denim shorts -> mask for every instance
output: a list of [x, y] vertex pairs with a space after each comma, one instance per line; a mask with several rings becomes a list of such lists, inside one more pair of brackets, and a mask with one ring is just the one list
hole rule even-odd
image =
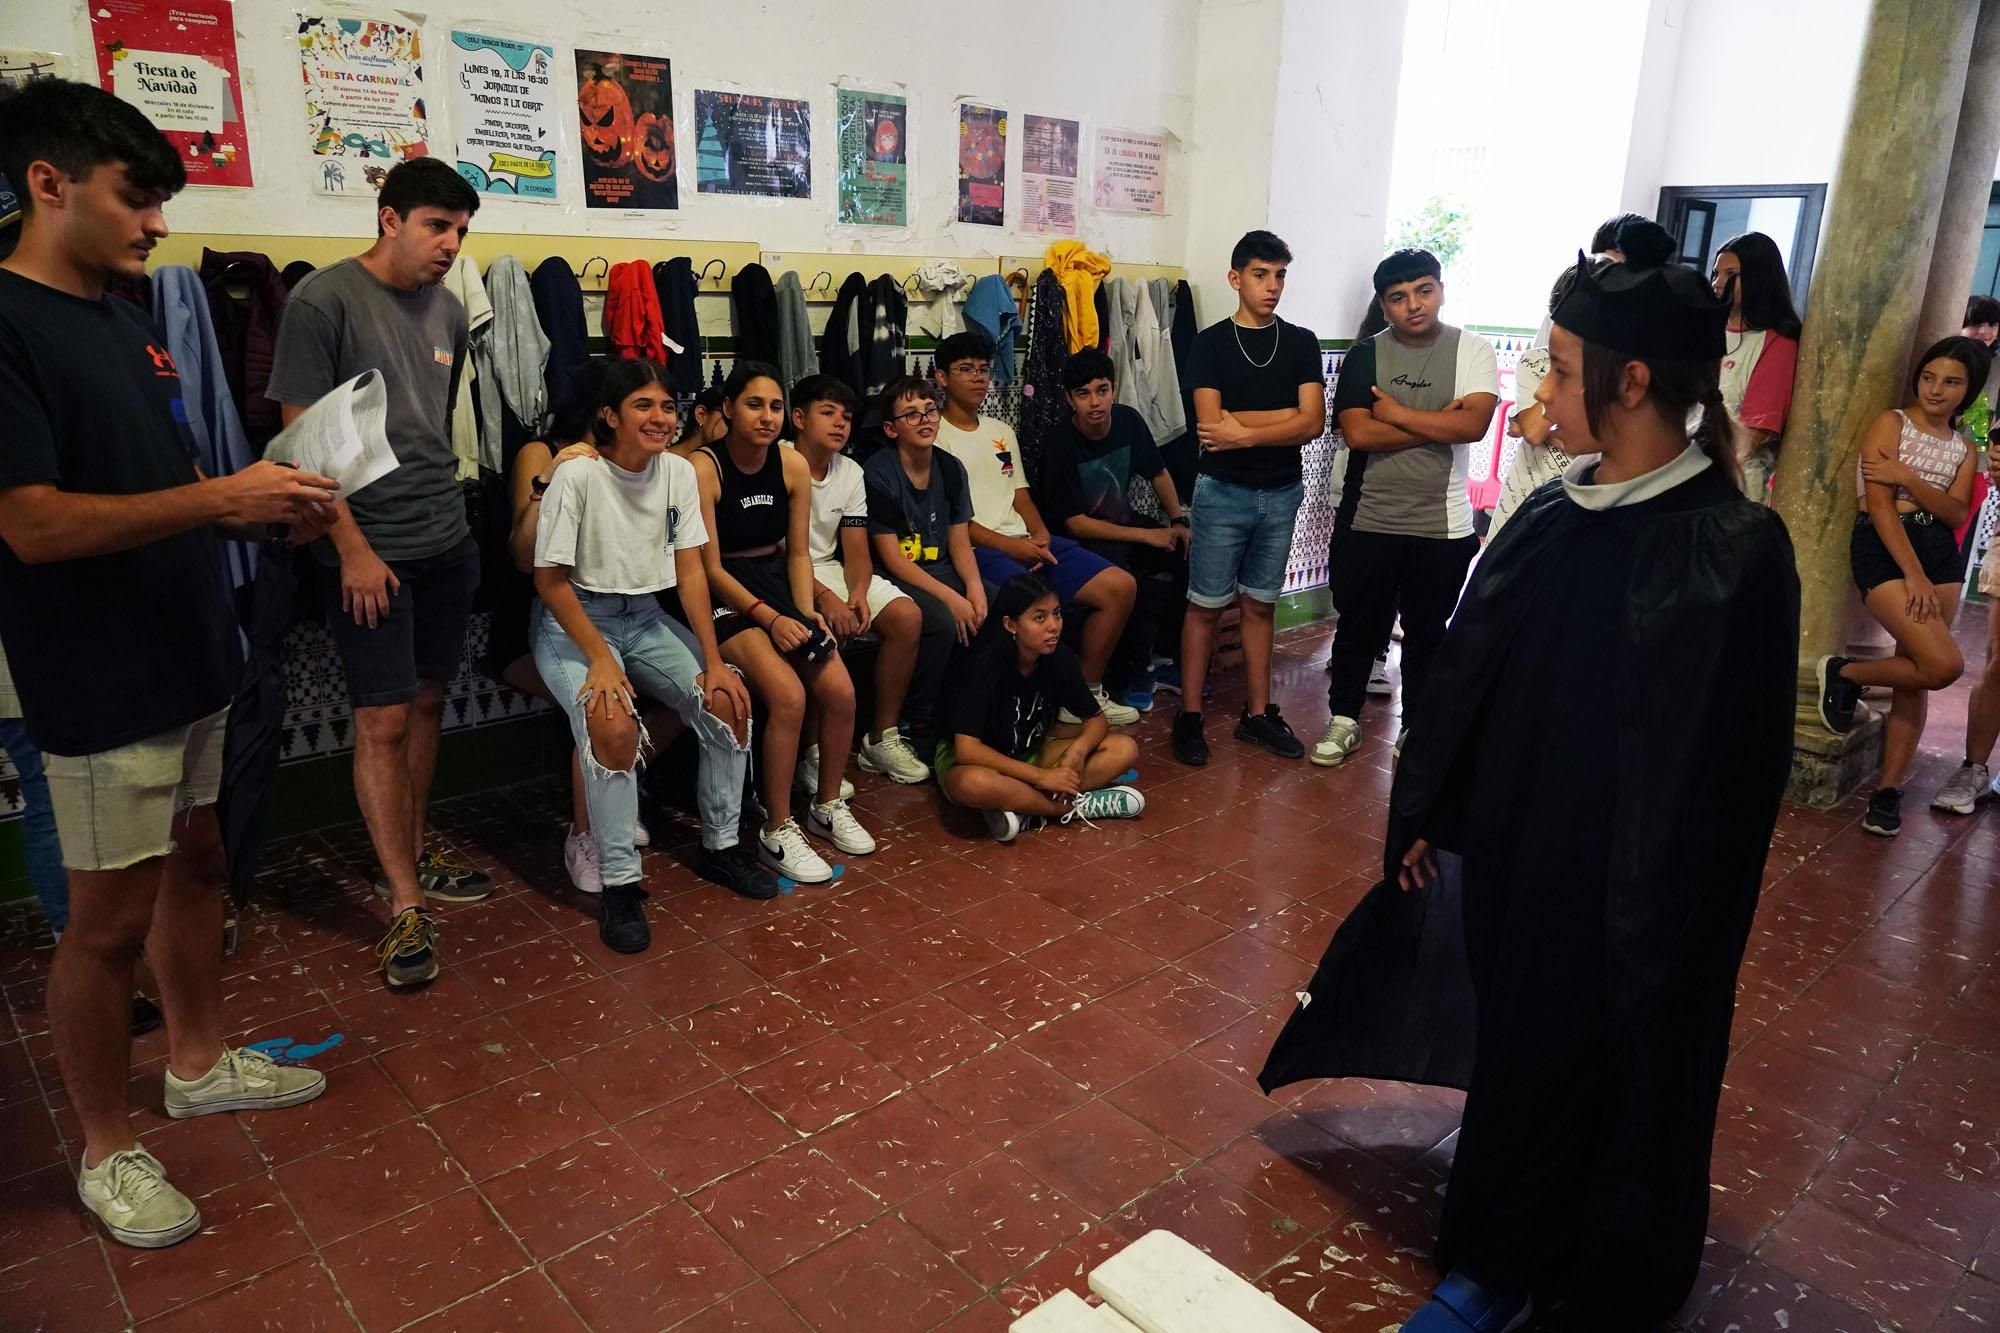
[[1240, 595], [1268, 604], [1276, 604], [1283, 590], [1296, 517], [1303, 499], [1303, 481], [1264, 490], [1204, 475], [1197, 478], [1191, 502], [1188, 602], [1210, 611], [1227, 607]]

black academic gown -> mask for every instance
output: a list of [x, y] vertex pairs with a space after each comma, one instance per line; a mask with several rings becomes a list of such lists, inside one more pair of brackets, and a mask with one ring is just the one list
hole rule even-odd
[[[1440, 1236], [1438, 1263], [1494, 1284], [1533, 1289], [1539, 1305], [1594, 1333], [1650, 1328], [1681, 1306], [1697, 1274], [1707, 1214], [1709, 1157], [1741, 959], [1791, 758], [1800, 598], [1789, 538], [1776, 514], [1745, 501], [1713, 466], [1653, 499], [1601, 512], [1583, 509], [1554, 482], [1536, 493], [1480, 559], [1442, 649], [1393, 785], [1383, 881], [1341, 926], [1259, 1078], [1266, 1091], [1307, 1077], [1358, 1076], [1440, 1084], [1468, 1092]], [[1439, 848], [1443, 882], [1406, 894], [1393, 884], [1396, 864], [1417, 836]]]

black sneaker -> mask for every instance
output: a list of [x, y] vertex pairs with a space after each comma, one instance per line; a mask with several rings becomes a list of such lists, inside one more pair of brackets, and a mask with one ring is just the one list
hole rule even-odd
[[1296, 759], [1304, 755], [1304, 746], [1283, 719], [1276, 704], [1269, 704], [1263, 714], [1254, 716], [1246, 712], [1239, 721], [1234, 732], [1236, 738], [1259, 746], [1281, 758]]
[[422, 907], [410, 907], [398, 913], [377, 948], [378, 957], [385, 982], [392, 988], [402, 988], [423, 984], [435, 979], [439, 971], [436, 949], [436, 925], [429, 911]]
[[163, 1013], [156, 1003], [141, 993], [135, 991], [132, 998], [131, 1019], [131, 1035], [135, 1037], [157, 1030], [163, 1024]]
[[1203, 714], [1184, 710], [1175, 717], [1171, 741], [1173, 756], [1184, 765], [1203, 766], [1210, 761], [1210, 750], [1203, 733]]
[[778, 896], [779, 888], [776, 878], [758, 862], [745, 843], [740, 843], [725, 849], [704, 848], [697, 866], [698, 874], [746, 898], [762, 900]]
[[439, 901], [459, 903], [483, 900], [493, 892], [493, 882], [490, 876], [474, 867], [446, 853], [426, 851], [419, 859], [416, 867], [418, 880], [426, 896]]
[[1861, 688], [1841, 676], [1840, 671], [1853, 659], [1837, 656], [1825, 656], [1820, 659], [1817, 669], [1819, 692], [1818, 714], [1823, 724], [1832, 733], [1845, 735], [1854, 726]]
[[1866, 832], [1885, 837], [1893, 837], [1899, 834], [1902, 822], [1900, 807], [1902, 792], [1897, 788], [1884, 787], [1877, 790], [1871, 798], [1867, 810], [1862, 819], [1861, 826]]
[[647, 895], [639, 884], [604, 885], [600, 901], [600, 937], [607, 947], [616, 952], [630, 954], [644, 952], [651, 944], [650, 928], [644, 914], [642, 904]]

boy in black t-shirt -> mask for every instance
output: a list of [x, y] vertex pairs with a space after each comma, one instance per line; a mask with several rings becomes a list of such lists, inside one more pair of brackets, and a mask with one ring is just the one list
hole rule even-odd
[[937, 696], [953, 648], [970, 643], [987, 616], [986, 598], [968, 535], [972, 509], [968, 479], [962, 465], [948, 453], [933, 448], [942, 414], [928, 382], [906, 375], [891, 382], [881, 396], [882, 430], [891, 447], [880, 449], [863, 464], [870, 542], [877, 569], [916, 602], [923, 617], [918, 663], [903, 708], [911, 741], [920, 756], [937, 740], [932, 720]]
[[1325, 418], [1323, 373], [1317, 339], [1312, 332], [1276, 317], [1292, 255], [1283, 241], [1268, 231], [1251, 231], [1233, 250], [1228, 281], [1240, 298], [1233, 317], [1198, 333], [1190, 353], [1188, 371], [1202, 456], [1192, 502], [1189, 592], [1181, 655], [1184, 708], [1175, 723], [1172, 741], [1175, 758], [1189, 765], [1205, 764], [1209, 757], [1200, 705], [1220, 611], [1235, 602], [1240, 608], [1247, 691], [1246, 708], [1234, 734], [1281, 757], [1299, 758], [1305, 750], [1269, 698], [1275, 605], [1282, 591], [1296, 515], [1303, 497], [1301, 446], [1321, 434]]
[[169, 1037], [164, 1100], [170, 1118], [297, 1105], [321, 1095], [325, 1076], [222, 1045], [220, 941], [224, 922], [217, 801], [226, 718], [239, 679], [237, 636], [218, 535], [261, 540], [267, 524], [289, 524], [297, 540], [323, 530], [337, 489], [331, 479], [262, 462], [215, 480], [200, 476], [179, 374], [159, 328], [134, 304], [105, 295], [112, 279], [144, 279], [147, 252], [167, 233], [162, 207], [186, 182], [177, 153], [136, 108], [91, 85], [44, 79], [0, 104], [0, 172], [17, 185], [25, 213], [17, 249], [0, 266], [0, 394], [10, 411], [6, 443], [0, 450], [0, 632], [30, 734], [40, 743], [69, 885], [70, 916], [51, 967], [46, 998], [58, 1067], [84, 1136], [77, 1193], [118, 1242], [149, 1249], [174, 1244], [200, 1229], [200, 1212], [135, 1138], [126, 1105], [133, 970], [143, 946], [160, 984]]
[[[943, 792], [956, 804], [982, 810], [997, 841], [1010, 842], [1022, 831], [1023, 816], [1083, 820], [1137, 817], [1145, 802], [1135, 787], [1109, 784], [1137, 763], [1137, 743], [1124, 733], [1113, 735], [1086, 682], [1077, 656], [1061, 643], [1063, 614], [1056, 591], [1034, 574], [1020, 574], [1003, 585], [995, 599], [995, 618], [963, 661], [949, 707], [947, 736], [936, 747], [934, 768]], [[1060, 709], [1083, 720], [1075, 737], [1049, 738]]]
[[[1178, 651], [1186, 602], [1189, 521], [1151, 433], [1139, 411], [1115, 401], [1117, 372], [1108, 354], [1089, 347], [1069, 356], [1062, 375], [1072, 417], [1044, 443], [1042, 468], [1043, 511], [1049, 522], [1096, 554], [1136, 576], [1138, 595], [1106, 677], [1132, 707], [1148, 711], [1153, 704], [1155, 650]], [[1144, 511], [1134, 503], [1135, 493], [1147, 500]]]

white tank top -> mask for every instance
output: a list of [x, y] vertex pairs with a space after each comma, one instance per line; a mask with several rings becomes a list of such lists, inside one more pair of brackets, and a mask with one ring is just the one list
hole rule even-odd
[[[1901, 409], [1896, 409], [1901, 424], [1897, 450], [1899, 460], [1914, 471], [1920, 479], [1940, 490], [1949, 490], [1969, 450], [1969, 446], [1964, 436], [1955, 431], [1949, 440], [1940, 439], [1918, 428]], [[1866, 483], [1857, 460], [1857, 498], [1865, 498]], [[1897, 487], [1897, 503], [1917, 504], [1904, 488]]]

